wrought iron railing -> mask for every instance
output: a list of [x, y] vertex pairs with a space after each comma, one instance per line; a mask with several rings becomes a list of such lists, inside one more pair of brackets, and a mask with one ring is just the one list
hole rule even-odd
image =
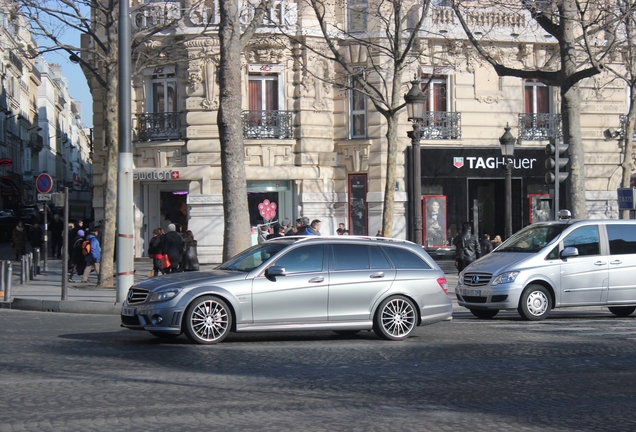
[[166, 113], [148, 113], [136, 114], [137, 124], [137, 137], [139, 141], [148, 141], [173, 140], [181, 138], [181, 133], [180, 112], [168, 112]]
[[461, 113], [454, 112], [430, 111], [424, 114], [425, 116], [421, 126], [422, 140], [456, 140], [461, 139]]
[[[622, 115], [618, 118], [620, 118], [620, 126], [622, 135], [624, 136], [624, 132], [626, 128], [627, 118], [627, 116], [626, 115]], [[632, 139], [636, 141], [636, 129], [635, 127], [633, 133], [633, 137]]]
[[531, 113], [523, 113], [518, 115], [519, 122], [518, 126], [519, 136], [521, 140], [531, 141], [544, 140], [562, 136], [561, 121], [561, 114], [541, 113], [537, 114]]
[[243, 127], [245, 139], [288, 139], [293, 138], [292, 115], [291, 111], [266, 110], [262, 111], [243, 111]]

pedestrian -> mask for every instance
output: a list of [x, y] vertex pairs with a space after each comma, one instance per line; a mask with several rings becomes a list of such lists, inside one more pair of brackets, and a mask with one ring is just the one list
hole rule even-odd
[[57, 257], [59, 260], [61, 257], [62, 246], [63, 240], [63, 236], [64, 226], [59, 214], [55, 214], [52, 222], [51, 221], [49, 229], [51, 234], [50, 236], [51, 244], [51, 257]]
[[287, 232], [291, 229], [290, 224], [291, 226], [291, 220], [288, 218], [284, 218], [281, 223], [281, 227], [282, 227], [284, 234], [282, 235], [286, 235]]
[[175, 273], [181, 261], [181, 257], [183, 246], [183, 238], [176, 230], [176, 224], [170, 223], [167, 228], [168, 228], [166, 233], [163, 237], [163, 254], [167, 255], [170, 262], [170, 266], [164, 268], [166, 273]]
[[267, 236], [267, 240], [274, 238], [276, 238], [285, 236], [285, 231], [283, 226], [278, 224], [274, 224], [273, 227], [273, 232]]
[[28, 234], [28, 239], [31, 245], [32, 250], [35, 251], [36, 248], [41, 250], [43, 243], [43, 231], [39, 223], [35, 222], [31, 227]]
[[99, 232], [97, 228], [93, 228], [86, 237], [86, 239], [89, 243], [90, 247], [90, 251], [87, 252], [83, 242], [82, 247], [86, 265], [83, 274], [81, 283], [87, 283], [90, 273], [93, 269], [98, 276], [100, 272], [101, 254], [100, 242], [98, 238]]
[[300, 235], [298, 234], [298, 230], [303, 224], [303, 219], [301, 218], [297, 218], [295, 222], [295, 225], [291, 227], [286, 231], [285, 235], [287, 236], [291, 236]]
[[336, 234], [339, 235], [343, 235], [343, 233], [346, 229], [345, 228], [345, 224], [343, 223], [339, 223], [339, 226], [337, 230], [336, 229]]
[[181, 267], [182, 271], [199, 271], [199, 265], [197, 249], [197, 242], [194, 238], [192, 230], [187, 230], [184, 239], [183, 254], [181, 262]]
[[499, 246], [502, 242], [500, 235], [496, 235], [492, 241], [493, 248], [495, 248]]
[[484, 256], [491, 252], [493, 249], [493, 245], [491, 241], [490, 242], [490, 238], [489, 234], [484, 234], [482, 239], [480, 242], [481, 251], [481, 255]]
[[308, 217], [302, 217], [297, 220], [296, 225], [296, 232], [293, 234], [286, 234], [289, 235], [293, 235], [291, 236], [300, 235], [306, 235], [306, 230], [310, 225], [310, 221]]
[[269, 234], [268, 226], [267, 225], [263, 225], [259, 227], [259, 232], [257, 240], [258, 244], [261, 244], [267, 241], [267, 238]]
[[152, 277], [156, 276], [160, 273], [165, 275], [165, 271], [161, 267], [161, 262], [163, 255], [163, 231], [160, 227], [153, 230], [153, 236], [150, 240], [148, 250], [148, 255], [152, 260], [153, 264], [153, 268], [147, 276]]
[[481, 256], [481, 247], [477, 238], [477, 237], [472, 234], [472, 224], [469, 222], [463, 222], [463, 229], [461, 234], [457, 236], [454, 242], [456, 249], [456, 256], [455, 265], [459, 272], [460, 272], [467, 266]]
[[81, 229], [76, 231], [75, 237], [70, 245], [70, 254], [69, 277], [69, 282], [73, 282], [73, 275], [83, 276], [84, 271], [86, 266], [85, 256], [83, 254], [83, 243], [85, 240], [85, 232]]
[[80, 230], [84, 231], [84, 222], [83, 220], [79, 220], [75, 223], [74, 227], [69, 234], [69, 239], [75, 239], [77, 236], [78, 231]]
[[24, 222], [20, 220], [16, 226], [13, 231], [12, 241], [11, 245], [16, 258], [16, 261], [19, 260], [19, 257], [26, 254], [27, 231], [25, 230]]
[[377, 234], [376, 232], [376, 237], [383, 237], [382, 229], [380, 229], [382, 228], [378, 229]]
[[321, 225], [321, 221], [317, 219], [314, 219], [308, 227], [306, 227], [305, 231], [305, 235], [310, 236], [319, 236], [321, 235], [320, 230]]

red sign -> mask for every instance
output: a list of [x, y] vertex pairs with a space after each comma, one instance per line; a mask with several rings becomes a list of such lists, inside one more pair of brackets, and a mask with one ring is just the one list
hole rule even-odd
[[175, 180], [180, 178], [179, 171], [172, 171], [171, 173], [171, 177], [174, 181]]
[[8, 158], [4, 158], [0, 159], [0, 166], [4, 167], [8, 167], [12, 166], [12, 159]]
[[50, 175], [46, 173], [42, 173], [37, 177], [36, 182], [36, 187], [39, 193], [45, 194], [50, 192], [53, 187], [53, 181]]

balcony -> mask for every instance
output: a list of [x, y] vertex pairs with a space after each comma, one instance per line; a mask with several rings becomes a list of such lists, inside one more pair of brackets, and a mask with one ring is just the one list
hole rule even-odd
[[136, 128], [137, 136], [137, 141], [168, 141], [181, 139], [181, 133], [180, 112], [168, 112], [166, 113], [144, 113], [135, 115], [137, 124]]
[[243, 127], [245, 139], [289, 139], [293, 138], [292, 118], [292, 111], [265, 110], [267, 111], [243, 111]]
[[562, 135], [561, 126], [561, 115], [558, 114], [544, 113], [535, 114], [531, 113], [518, 114], [519, 124], [518, 122], [519, 137], [521, 140], [530, 141], [548, 140]]
[[461, 139], [461, 113], [437, 111], [431, 112], [425, 112], [425, 116], [421, 125], [422, 140], [457, 140]]

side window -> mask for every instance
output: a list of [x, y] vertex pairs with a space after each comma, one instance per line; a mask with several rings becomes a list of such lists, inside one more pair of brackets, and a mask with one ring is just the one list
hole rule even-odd
[[368, 247], [363, 245], [343, 244], [335, 244], [332, 246], [333, 250], [333, 254], [334, 270], [352, 270], [369, 269], [369, 258]]
[[608, 236], [610, 252], [610, 255], [629, 254], [636, 254], [636, 225], [606, 225]]
[[596, 255], [600, 254], [600, 246], [598, 230], [598, 226], [595, 225], [591, 226], [587, 226], [576, 229], [564, 239], [564, 247], [576, 247], [579, 252], [579, 256], [583, 256]]
[[382, 247], [392, 262], [395, 268], [400, 269], [429, 269], [431, 268], [424, 260], [414, 253], [410, 251], [396, 247]]
[[371, 267], [373, 269], [390, 269], [391, 266], [385, 255], [382, 252], [380, 248], [376, 246], [373, 246], [369, 248]]
[[284, 267], [288, 274], [298, 273], [319, 272], [323, 270], [324, 253], [323, 252], [323, 245], [311, 245], [297, 248], [290, 251], [276, 261], [274, 265]]

